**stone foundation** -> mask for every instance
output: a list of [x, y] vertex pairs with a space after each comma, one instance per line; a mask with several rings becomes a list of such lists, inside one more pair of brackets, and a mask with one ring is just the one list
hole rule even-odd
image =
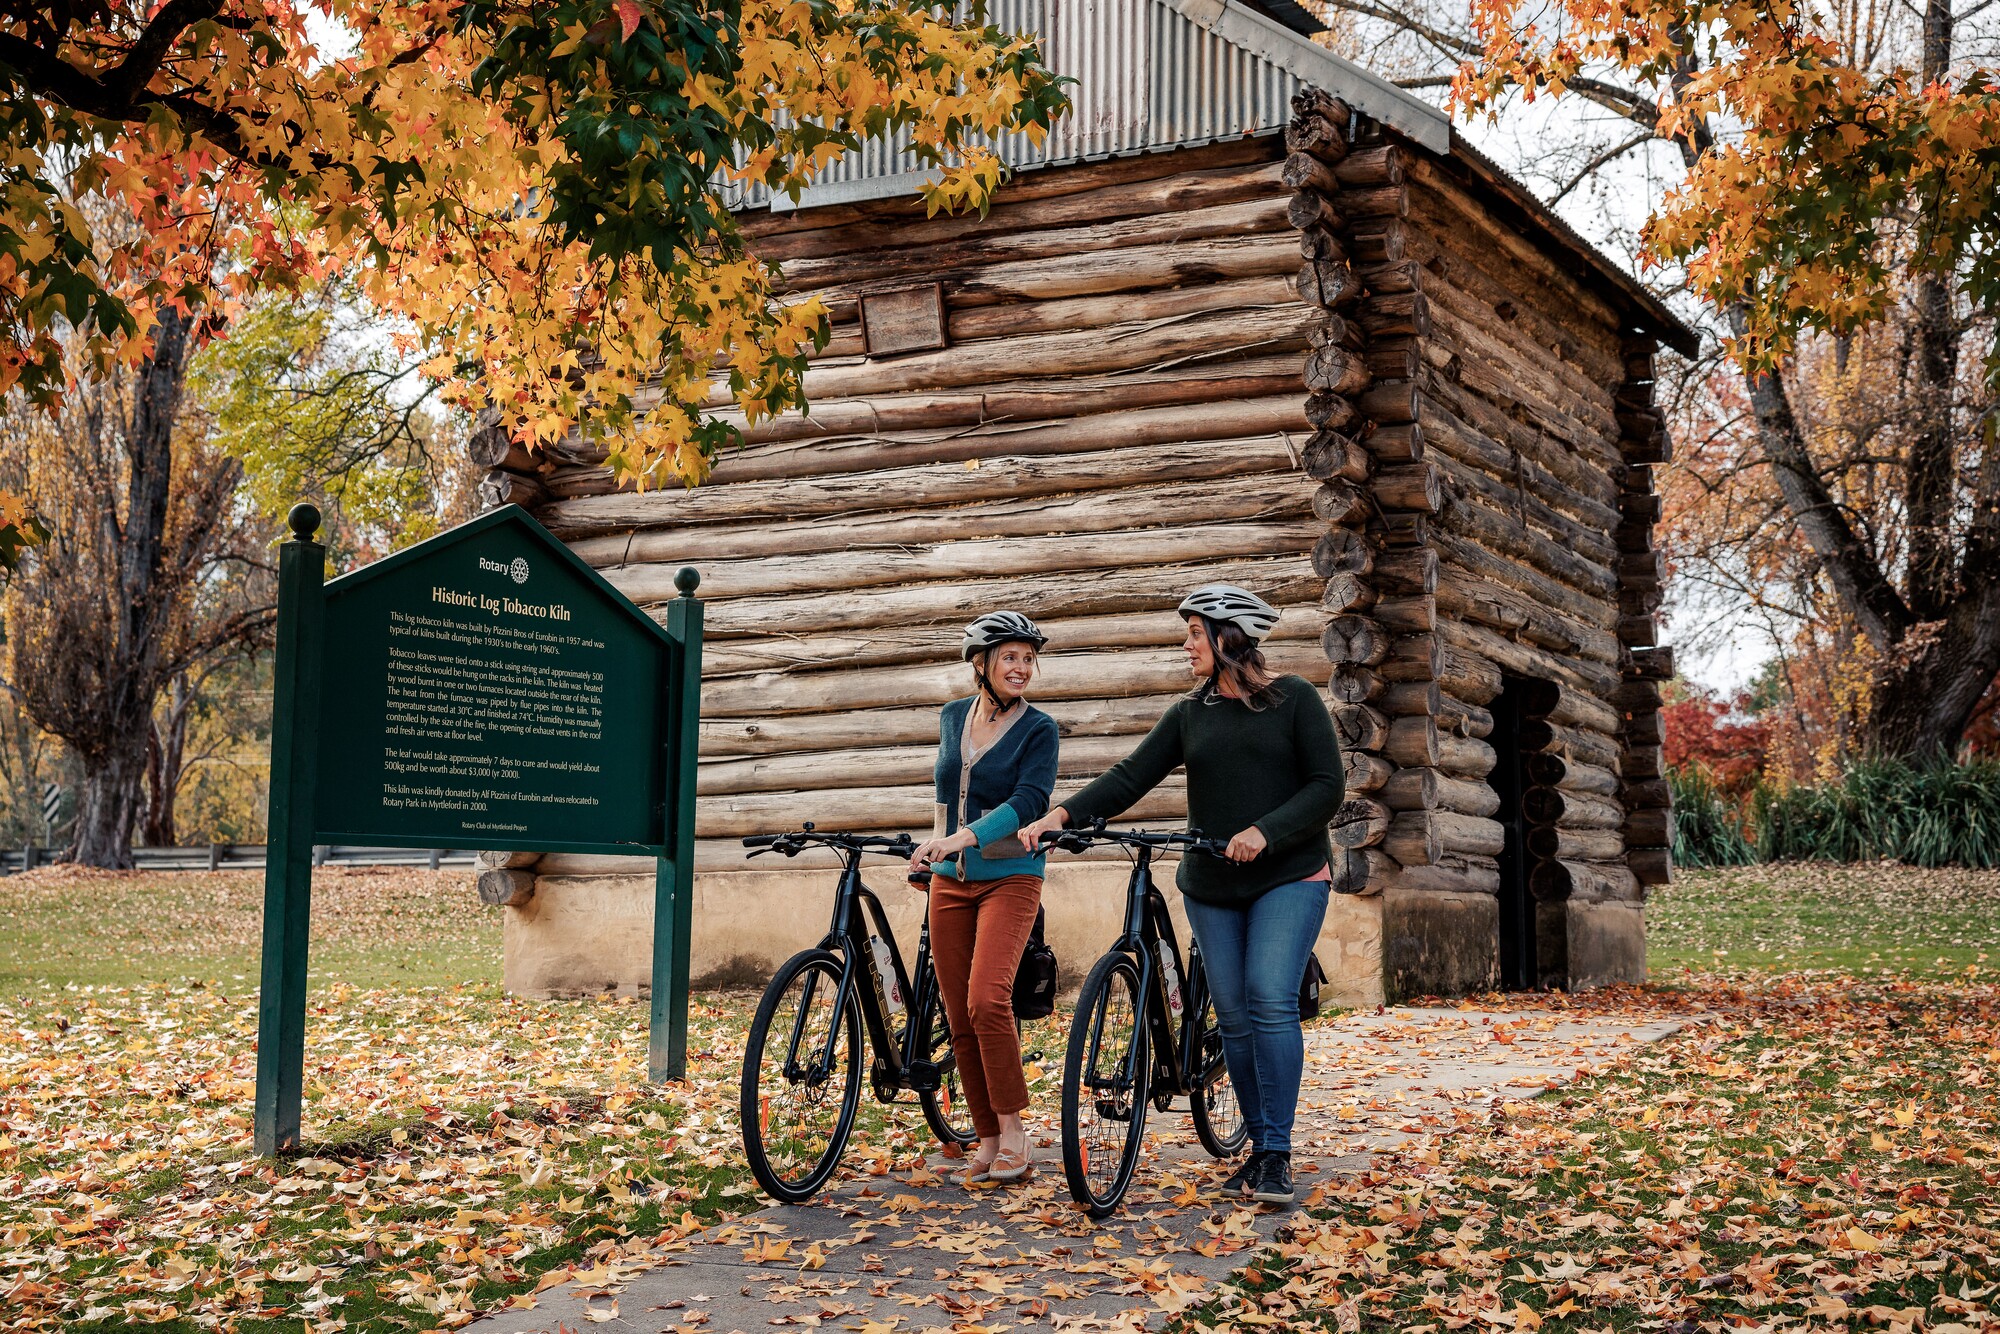
[[[504, 908], [505, 987], [512, 994], [544, 998], [644, 993], [650, 988], [654, 883], [651, 876], [548, 876], [538, 878], [534, 895], [520, 906]], [[829, 926], [836, 872], [790, 869], [703, 872], [696, 876], [690, 963], [696, 987], [761, 987], [784, 959], [819, 942]], [[1052, 865], [1044, 893], [1047, 938], [1059, 958], [1064, 986], [1072, 989], [1121, 931], [1129, 867], [1118, 863]], [[1329, 980], [1321, 995], [1327, 1006], [1372, 1006], [1382, 1003], [1382, 899], [1334, 894], [1316, 950]], [[865, 877], [883, 900], [905, 956], [915, 951], [923, 899], [890, 868]], [[1183, 949], [1190, 936], [1176, 893], [1166, 895]], [[1159, 877], [1170, 882], [1171, 865]]]
[[1556, 905], [1565, 910], [1568, 966], [1568, 989], [1577, 990], [1614, 983], [1634, 983], [1643, 981], [1647, 973], [1643, 908], [1639, 904], [1617, 902], [1573, 903]]
[[1420, 996], [1454, 996], [1494, 989], [1498, 984], [1498, 901], [1489, 894], [1391, 888], [1381, 896], [1381, 986], [1387, 1000], [1395, 1004]]

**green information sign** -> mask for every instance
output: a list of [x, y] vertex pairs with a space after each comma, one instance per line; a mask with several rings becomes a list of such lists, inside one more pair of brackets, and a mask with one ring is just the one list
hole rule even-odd
[[321, 683], [318, 822], [321, 842], [631, 852], [663, 847], [664, 747], [658, 744], [662, 681], [673, 640], [517, 507], [509, 507], [330, 583], [325, 594], [329, 670]]
[[318, 510], [299, 505], [281, 551], [256, 1112], [256, 1147], [267, 1154], [299, 1145], [312, 848], [315, 843], [642, 854], [657, 857], [650, 1074], [656, 1080], [684, 1077], [702, 611], [693, 569], [682, 570], [663, 626], [646, 615], [518, 507], [508, 506], [325, 585]]

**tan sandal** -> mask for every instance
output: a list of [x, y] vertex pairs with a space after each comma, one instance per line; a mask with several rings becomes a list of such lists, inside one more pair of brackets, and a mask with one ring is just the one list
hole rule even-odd
[[987, 1170], [987, 1179], [998, 1182], [1014, 1182], [1029, 1179], [1033, 1175], [1034, 1165], [1026, 1148], [1015, 1153], [999, 1152]]

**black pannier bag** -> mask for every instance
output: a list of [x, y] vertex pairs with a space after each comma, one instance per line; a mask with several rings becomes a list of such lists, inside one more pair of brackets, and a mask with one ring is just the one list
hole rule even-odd
[[1302, 1021], [1317, 1018], [1320, 1012], [1320, 992], [1326, 978], [1315, 951], [1310, 957], [1303, 976], [1299, 994], [1299, 1013]]
[[1038, 907], [1035, 921], [1018, 967], [1012, 994], [1012, 1008], [1017, 1019], [1025, 1021], [1045, 1018], [1054, 1012], [1057, 984], [1057, 959], [1044, 937], [1045, 917], [1044, 910]]

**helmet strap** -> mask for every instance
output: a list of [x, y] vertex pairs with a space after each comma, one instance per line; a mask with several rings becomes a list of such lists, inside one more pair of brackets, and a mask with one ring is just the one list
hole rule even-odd
[[1003, 702], [987, 677], [984, 666], [985, 655], [992, 650], [981, 650], [978, 663], [974, 666], [975, 678], [979, 689], [991, 702], [993, 706], [989, 715], [989, 721], [997, 721], [1023, 702], [1023, 697], [1017, 695], [1012, 701]]

